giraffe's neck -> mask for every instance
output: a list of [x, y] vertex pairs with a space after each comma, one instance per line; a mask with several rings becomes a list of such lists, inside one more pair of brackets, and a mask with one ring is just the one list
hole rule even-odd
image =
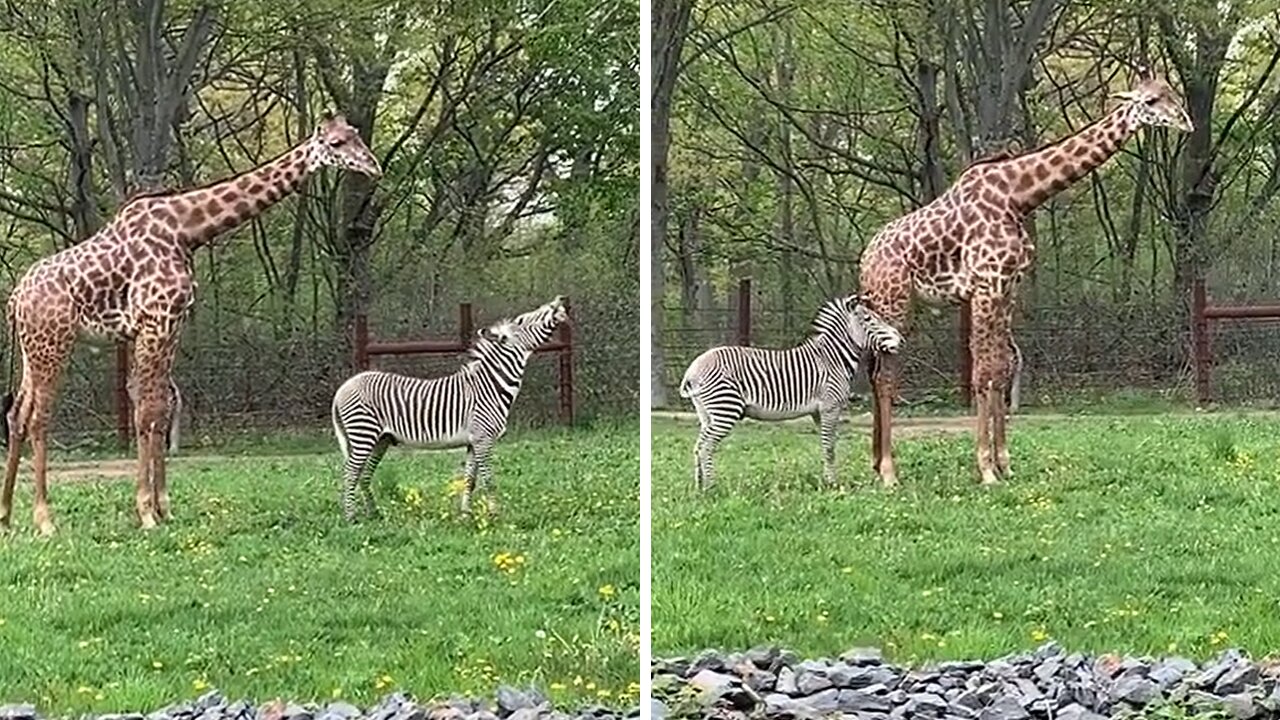
[[1111, 158], [1135, 132], [1138, 126], [1127, 103], [1075, 134], [1034, 152], [1001, 162], [1007, 173], [1011, 170], [1010, 193], [1014, 205], [1024, 212], [1030, 212]]
[[312, 168], [308, 142], [304, 142], [260, 167], [216, 184], [182, 193], [168, 198], [168, 206], [176, 216], [180, 236], [189, 248], [194, 249], [206, 244], [255, 217], [284, 197], [296, 191]]

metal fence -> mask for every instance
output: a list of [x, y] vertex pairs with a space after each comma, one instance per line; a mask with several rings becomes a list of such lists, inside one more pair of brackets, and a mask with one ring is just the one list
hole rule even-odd
[[[1179, 401], [1270, 406], [1280, 397], [1280, 317], [1234, 322], [1209, 322], [1203, 328], [1211, 351], [1211, 372], [1197, 373], [1191, 322], [1176, 304], [1091, 302], [1083, 299], [1070, 304], [1037, 304], [1020, 307], [1013, 330], [1024, 355], [1023, 405], [1049, 407], [1084, 397], [1099, 399], [1122, 391], [1156, 395]], [[686, 315], [676, 306], [666, 307], [666, 328], [661, 343], [665, 356], [668, 397], [674, 406], [681, 402], [675, 392], [682, 374], [694, 357], [711, 346], [743, 342], [762, 347], [784, 347], [801, 341], [817, 307], [785, 312], [767, 306], [756, 292], [738, 298], [733, 309], [704, 311]], [[916, 308], [905, 354], [901, 398], [907, 404], [963, 405], [962, 350], [958, 308]], [[1205, 376], [1204, 395], [1196, 394], [1196, 375]]]

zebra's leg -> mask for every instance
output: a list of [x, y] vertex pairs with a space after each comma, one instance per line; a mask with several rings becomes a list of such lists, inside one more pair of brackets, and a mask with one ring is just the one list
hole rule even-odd
[[362, 475], [366, 470], [379, 441], [379, 436], [376, 431], [376, 420], [360, 412], [359, 408], [353, 408], [340, 417], [335, 417], [335, 427], [345, 439], [343, 444], [344, 456], [343, 485], [340, 498], [343, 516], [349, 522], [355, 522], [356, 498]]
[[464, 475], [465, 483], [460, 502], [460, 509], [463, 514], [469, 515], [471, 512], [471, 498], [475, 490], [476, 484], [476, 474], [475, 451], [473, 445], [468, 445], [467, 450], [464, 469]]
[[491, 463], [492, 442], [482, 442], [474, 445], [474, 456], [475, 474], [479, 488], [485, 494], [487, 512], [490, 517], [496, 516], [498, 511], [496, 485], [493, 481]]
[[818, 427], [823, 455], [823, 476], [824, 484], [829, 487], [835, 487], [838, 483], [835, 452], [836, 446], [836, 438], [840, 414], [837, 408], [823, 408], [814, 414], [814, 419]]
[[701, 396], [697, 403], [701, 427], [695, 450], [695, 459], [698, 469], [696, 477], [699, 490], [706, 491], [711, 489], [715, 484], [713, 455], [720, 442], [727, 437], [740, 419], [744, 416], [746, 404], [739, 390], [732, 385], [722, 386], [706, 389], [707, 393]]
[[380, 518], [381, 514], [376, 504], [371, 487], [372, 477], [377, 466], [381, 461], [391, 444], [390, 440], [385, 436], [377, 442], [365, 464], [364, 469], [359, 478], [359, 484], [363, 501], [365, 515], [371, 518]]

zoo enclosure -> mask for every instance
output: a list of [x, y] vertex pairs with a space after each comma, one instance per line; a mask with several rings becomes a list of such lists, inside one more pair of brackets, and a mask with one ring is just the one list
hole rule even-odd
[[[1214, 400], [1233, 404], [1272, 407], [1280, 403], [1280, 306], [1242, 292], [1226, 274], [1215, 281], [1211, 278], [1196, 284], [1232, 298], [1231, 305], [1194, 304], [1191, 314], [1173, 298], [1153, 297], [1116, 301], [1098, 293], [1053, 301], [1039, 301], [1031, 291], [1021, 300], [1013, 329], [1024, 356], [1023, 401], [1027, 406], [1091, 403], [1126, 392], [1139, 404], [1157, 396], [1179, 403]], [[675, 408], [682, 404], [674, 391], [688, 362], [707, 348], [728, 343], [782, 348], [801, 340], [817, 305], [801, 299], [790, 308], [778, 308], [779, 302], [762, 303], [758, 282], [737, 281], [719, 307], [690, 311], [674, 302], [666, 305], [663, 338], [654, 340], [664, 351], [669, 403]], [[919, 309], [913, 314], [901, 396], [907, 404], [965, 405], [968, 352], [963, 351], [964, 318], [959, 311]]]

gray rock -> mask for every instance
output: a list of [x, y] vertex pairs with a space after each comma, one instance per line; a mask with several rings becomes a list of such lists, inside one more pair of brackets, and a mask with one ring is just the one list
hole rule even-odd
[[1238, 664], [1224, 672], [1218, 679], [1214, 685], [1214, 693], [1221, 696], [1229, 695], [1240, 692], [1258, 683], [1260, 679], [1259, 669], [1253, 664]]
[[992, 701], [999, 692], [999, 686], [994, 683], [989, 683], [964, 691], [952, 703], [978, 712]]
[[461, 710], [449, 704], [436, 705], [429, 709], [426, 714], [427, 720], [463, 720], [466, 714]]
[[777, 680], [775, 684], [775, 689], [779, 692], [791, 696], [795, 696], [800, 694], [797, 684], [797, 677], [795, 671], [790, 667], [783, 666], [777, 673]]
[[1235, 666], [1241, 658], [1238, 651], [1233, 652], [1229, 650], [1224, 652], [1217, 660], [1206, 666], [1189, 681], [1192, 685], [1198, 688], [1203, 688], [1212, 686], [1225, 674]]
[[295, 703], [289, 703], [281, 712], [281, 720], [311, 720], [314, 714], [306, 708]]
[[961, 720], [972, 720], [978, 717], [978, 711], [969, 707], [954, 702], [950, 702], [947, 707], [947, 717], [954, 718]]
[[1047, 684], [1057, 676], [1063, 665], [1061, 660], [1057, 658], [1049, 658], [1035, 667], [1032, 673], [1037, 680], [1043, 684]]
[[1034, 682], [1023, 678], [1016, 678], [1011, 681], [1013, 688], [1012, 694], [1016, 697], [1023, 706], [1027, 707], [1036, 702], [1044, 698], [1044, 694]]
[[1160, 689], [1156, 683], [1144, 677], [1129, 676], [1122, 679], [1115, 684], [1111, 691], [1110, 695], [1113, 700], [1121, 700], [1138, 705], [1145, 705], [1160, 696]]
[[819, 714], [804, 706], [797, 701], [782, 693], [773, 693], [764, 697], [764, 715], [771, 720], [818, 720]]
[[1258, 705], [1248, 692], [1239, 692], [1228, 695], [1222, 699], [1222, 706], [1225, 711], [1238, 720], [1250, 720], [1264, 711]]
[[[144, 715], [140, 713], [120, 713], [118, 714], [108, 714], [99, 716], [97, 720], [144, 720]], [[0, 710], [0, 717], [4, 717], [2, 708]]]
[[507, 686], [500, 686], [496, 693], [496, 697], [499, 716], [506, 716], [520, 709], [537, 707], [547, 700], [537, 691], [533, 689], [525, 690], [520, 690]]
[[665, 720], [668, 714], [668, 709], [665, 703], [660, 700], [651, 698], [650, 703], [650, 711], [649, 716], [650, 720]]
[[1055, 715], [1055, 720], [1106, 720], [1105, 717], [1090, 710], [1078, 704], [1073, 703], [1063, 708], [1059, 709]]
[[350, 703], [342, 702], [333, 702], [328, 705], [325, 710], [325, 715], [333, 715], [346, 720], [362, 716], [360, 709]]
[[701, 670], [708, 669], [718, 672], [723, 672], [727, 670], [729, 666], [721, 655], [711, 650], [706, 650], [701, 653], [693, 662], [686, 672], [686, 676], [690, 674], [695, 674]]
[[796, 686], [800, 695], [811, 695], [833, 687], [835, 684], [829, 675], [827, 668], [809, 663], [803, 663], [796, 676]]
[[881, 713], [888, 712], [893, 706], [888, 697], [863, 689], [845, 689], [839, 691], [837, 701], [839, 709], [843, 712], [860, 714], [870, 712]]
[[34, 706], [27, 704], [0, 705], [0, 720], [34, 720], [39, 717]]
[[935, 666], [939, 672], [948, 674], [955, 673], [968, 674], [985, 668], [985, 663], [974, 661], [945, 661]]
[[803, 698], [797, 699], [796, 702], [805, 707], [821, 715], [832, 713], [839, 709], [839, 690], [832, 688]]
[[1064, 652], [1061, 646], [1055, 641], [1049, 641], [1041, 645], [1035, 652], [1033, 656], [1035, 660], [1044, 660], [1049, 658], [1062, 656]]
[[772, 673], [759, 669], [753, 665], [745, 665], [738, 667], [738, 675], [746, 686], [758, 693], [771, 692], [776, 688], [777, 676]]
[[748, 651], [745, 655], [746, 660], [752, 663], [758, 668], [762, 670], [769, 670], [778, 658], [780, 653], [780, 648], [773, 646], [759, 646]]
[[876, 665], [882, 664], [883, 660], [883, 656], [882, 652], [879, 648], [869, 647], [860, 647], [850, 649], [841, 655], [839, 659], [844, 663], [855, 666]]
[[[706, 692], [718, 692], [740, 683], [736, 677], [707, 669], [704, 669], [695, 674], [688, 682], [692, 686]], [[499, 701], [501, 706], [501, 695]]]
[[[507, 720], [539, 720], [542, 714], [541, 710], [537, 708], [519, 708], [509, 716]], [[421, 717], [416, 720], [422, 720]]]
[[911, 695], [908, 699], [906, 706], [907, 711], [913, 715], [924, 714], [940, 714], [947, 709], [949, 703], [937, 694], [925, 692]]
[[989, 705], [979, 711], [979, 720], [1027, 720], [1031, 716], [1015, 698], [1003, 696], [998, 698]]

